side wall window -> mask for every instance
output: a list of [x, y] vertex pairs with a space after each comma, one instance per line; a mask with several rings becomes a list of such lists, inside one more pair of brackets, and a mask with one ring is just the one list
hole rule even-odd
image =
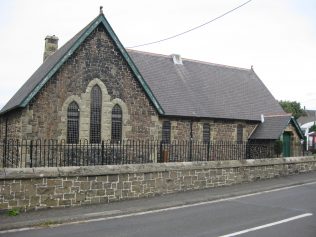
[[171, 122], [169, 121], [163, 121], [162, 132], [162, 141], [168, 143], [170, 142], [171, 138]]
[[243, 140], [243, 126], [240, 124], [238, 124], [237, 127], [237, 142], [242, 142]]
[[100, 143], [101, 141], [101, 115], [102, 99], [102, 95], [100, 87], [96, 84], [92, 89], [91, 94], [91, 98], [90, 125], [90, 143]]
[[203, 142], [206, 143], [210, 142], [210, 124], [208, 123], [204, 123], [203, 126]]
[[67, 110], [67, 143], [73, 144], [78, 143], [79, 139], [79, 120], [80, 116], [79, 107], [77, 103], [73, 101], [73, 102], [70, 103]]
[[120, 106], [116, 104], [113, 108], [112, 111], [112, 119], [111, 140], [115, 142], [121, 141], [122, 139], [122, 110]]

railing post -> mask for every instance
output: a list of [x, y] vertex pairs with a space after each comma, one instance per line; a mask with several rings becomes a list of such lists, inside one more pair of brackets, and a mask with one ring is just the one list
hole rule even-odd
[[104, 140], [102, 140], [101, 147], [101, 157], [102, 161], [101, 164], [104, 165]]
[[160, 141], [160, 161], [158, 162], [163, 162], [163, 141]]
[[210, 159], [210, 141], [208, 141], [207, 146], [207, 161], [211, 160]]
[[192, 142], [192, 138], [190, 139], [189, 148], [189, 161], [192, 161], [192, 144], [193, 146]]
[[33, 140], [31, 140], [30, 143], [30, 168], [34, 167], [33, 166], [33, 160], [32, 162], [33, 158]]
[[5, 138], [3, 141], [3, 168], [7, 168], [5, 167], [6, 161], [6, 155], [7, 151], [6, 153], [7, 146], [7, 142]]
[[245, 159], [249, 159], [250, 157], [250, 142], [248, 141], [245, 142], [246, 148], [246, 153], [245, 151], [246, 155], [245, 153]]

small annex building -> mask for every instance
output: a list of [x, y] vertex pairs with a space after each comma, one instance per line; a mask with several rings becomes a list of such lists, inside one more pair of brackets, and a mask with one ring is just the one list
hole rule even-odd
[[[275, 120], [268, 116], [277, 114], [287, 118], [287, 124], [282, 124], [282, 131], [275, 131], [277, 136], [269, 137], [270, 141], [279, 138], [283, 131], [291, 131], [291, 138], [293, 142], [300, 140], [300, 130], [291, 128], [296, 122], [286, 114], [252, 68], [247, 69], [181, 58], [180, 54], [170, 56], [125, 49], [101, 11], [100, 14], [64, 45], [58, 49], [58, 39], [55, 35], [46, 37], [45, 42], [44, 62], [7, 103], [0, 112], [0, 139], [63, 139], [69, 143], [76, 143], [81, 139], [87, 139], [91, 143], [99, 143], [103, 140], [112, 140], [119, 141], [123, 139], [162, 140], [166, 141], [175, 140], [226, 141], [248, 141], [248, 139], [261, 139], [267, 128], [275, 128], [272, 124]], [[266, 122], [260, 121], [263, 114]]]
[[288, 157], [292, 155], [298, 155], [296, 156], [302, 155], [297, 152], [301, 150], [296, 147], [301, 147], [304, 136], [296, 120], [289, 114], [284, 115], [278, 115], [264, 116], [261, 124], [254, 131], [251, 135], [249, 139], [250, 141], [258, 143], [262, 143], [266, 144], [269, 143], [273, 143], [277, 140], [281, 140], [282, 142], [283, 149], [282, 149], [284, 157]]

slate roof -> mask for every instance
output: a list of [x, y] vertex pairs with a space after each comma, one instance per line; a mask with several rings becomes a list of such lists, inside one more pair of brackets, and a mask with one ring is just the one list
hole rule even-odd
[[1, 114], [19, 107], [25, 107], [38, 92], [59, 68], [71, 55], [74, 51], [92, 31], [97, 26], [102, 23], [125, 59], [151, 101], [160, 115], [211, 118], [232, 119], [260, 121], [261, 114], [282, 114], [284, 112], [279, 104], [258, 77], [252, 69], [245, 69], [191, 60], [187, 59], [183, 59], [183, 65], [178, 65], [174, 64], [171, 56], [162, 55], [130, 50], [126, 51], [102, 13], [82, 30], [57, 51], [52, 55], [48, 57], [45, 61], [0, 111]]
[[303, 138], [303, 134], [295, 120], [291, 115], [287, 114], [288, 115], [280, 115], [270, 116], [264, 117], [264, 122], [258, 125], [254, 132], [251, 135], [249, 139], [252, 140], [266, 139], [270, 140], [274, 140], [279, 139], [282, 134], [289, 123], [293, 123], [292, 124], [296, 129], [300, 138]]
[[302, 125], [306, 123], [312, 122], [316, 121], [316, 110], [305, 110], [305, 114], [307, 115], [303, 116], [302, 116], [299, 118], [298, 119], [299, 124]]
[[245, 69], [186, 59], [182, 59], [183, 65], [174, 64], [171, 56], [162, 55], [131, 50], [127, 50], [138, 69], [155, 95], [165, 112], [165, 115], [213, 118], [221, 118], [259, 121], [261, 114], [285, 114], [282, 108], [252, 69]]

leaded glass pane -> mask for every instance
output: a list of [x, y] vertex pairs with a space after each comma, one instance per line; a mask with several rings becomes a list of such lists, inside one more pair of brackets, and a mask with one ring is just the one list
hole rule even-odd
[[210, 125], [208, 123], [204, 123], [203, 126], [203, 142], [207, 143], [210, 142]]
[[72, 143], [70, 144], [78, 143], [79, 137], [79, 121], [80, 113], [78, 104], [75, 102], [71, 102], [67, 110], [67, 143]]
[[122, 111], [119, 105], [115, 105], [112, 110], [112, 126], [111, 137], [112, 141], [121, 141], [122, 137]]
[[163, 122], [162, 133], [162, 141], [168, 143], [169, 143], [171, 139], [170, 140], [171, 132], [171, 125], [170, 121], [165, 121]]
[[102, 95], [100, 87], [96, 85], [92, 88], [91, 95], [91, 102], [90, 121], [90, 142], [93, 143], [100, 143], [101, 139], [101, 113], [102, 99]]

